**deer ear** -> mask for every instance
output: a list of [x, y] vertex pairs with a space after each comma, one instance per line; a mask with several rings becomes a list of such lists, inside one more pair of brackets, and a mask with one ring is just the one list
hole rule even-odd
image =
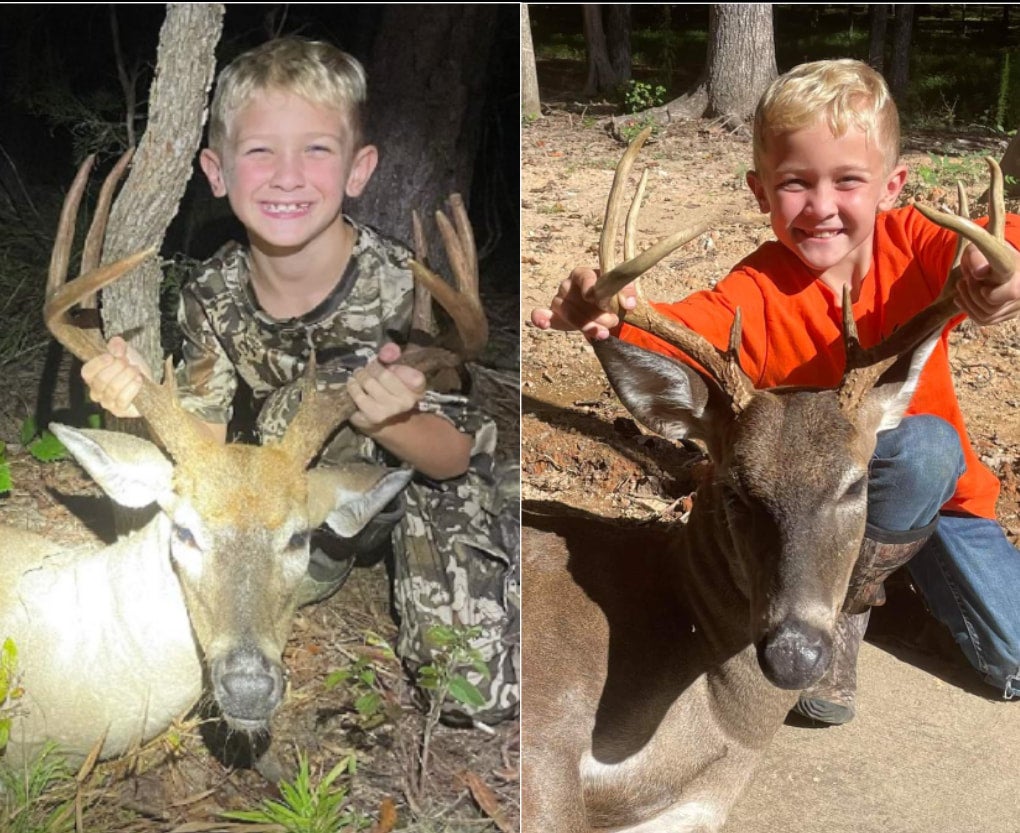
[[353, 464], [343, 467], [314, 469], [308, 472], [309, 484], [309, 514], [313, 528], [324, 522], [341, 537], [352, 537], [362, 530], [409, 482], [413, 474], [411, 469], [399, 469], [389, 470], [383, 467], [366, 464]]
[[691, 437], [704, 440], [712, 447], [721, 427], [727, 424], [732, 414], [728, 409], [717, 407], [719, 400], [704, 377], [692, 367], [676, 360], [614, 338], [593, 342], [593, 348], [615, 392], [634, 417], [649, 428], [667, 439], [676, 440]]
[[136, 436], [102, 430], [78, 429], [54, 423], [49, 428], [108, 496], [122, 506], [129, 508], [142, 508], [157, 502], [170, 492], [174, 467], [156, 445]]
[[867, 413], [872, 421], [876, 423], [875, 433], [891, 429], [898, 426], [916, 390], [922, 372], [941, 336], [941, 330], [937, 330], [911, 352], [901, 355], [891, 367], [883, 373], [864, 401], [862, 413]]

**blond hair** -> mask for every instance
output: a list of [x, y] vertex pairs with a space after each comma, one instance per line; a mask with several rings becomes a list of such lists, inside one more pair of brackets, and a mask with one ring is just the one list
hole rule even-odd
[[210, 110], [209, 147], [220, 153], [229, 138], [235, 116], [258, 94], [269, 91], [292, 93], [313, 104], [334, 109], [345, 115], [355, 148], [361, 147], [362, 139], [363, 111], [367, 96], [366, 76], [362, 65], [352, 56], [328, 43], [288, 36], [269, 41], [239, 56], [220, 72]]
[[769, 136], [814, 126], [823, 120], [835, 137], [839, 138], [852, 128], [860, 130], [870, 139], [874, 139], [884, 154], [887, 173], [897, 164], [900, 152], [900, 131], [898, 111], [883, 77], [864, 62], [850, 59], [837, 59], [802, 64], [782, 75], [771, 84], [760, 100], [755, 112], [753, 132], [753, 155], [755, 168], [761, 172]]

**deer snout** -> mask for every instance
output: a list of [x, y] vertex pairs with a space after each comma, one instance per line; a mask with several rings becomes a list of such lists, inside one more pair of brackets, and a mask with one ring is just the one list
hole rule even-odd
[[766, 678], [777, 687], [790, 690], [800, 690], [808, 687], [820, 679], [830, 664], [832, 657], [832, 638], [822, 630], [801, 620], [787, 619], [768, 634], [757, 646], [759, 664]]
[[283, 676], [280, 666], [266, 658], [263, 653], [254, 648], [246, 647], [236, 649], [214, 662], [212, 668], [212, 679], [215, 698], [226, 721], [232, 728], [250, 732], [266, 731], [270, 717], [282, 699], [283, 687]]

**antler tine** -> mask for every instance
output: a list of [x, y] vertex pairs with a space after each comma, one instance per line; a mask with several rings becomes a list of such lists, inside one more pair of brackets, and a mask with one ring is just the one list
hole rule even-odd
[[[601, 274], [593, 290], [594, 298], [601, 303], [605, 303], [618, 314], [624, 315], [616, 299], [617, 293], [680, 246], [709, 230], [718, 222], [715, 217], [673, 233], [639, 254], [636, 250], [636, 225], [647, 180], [647, 171], [643, 173], [626, 218], [623, 246], [625, 262], [617, 264], [615, 252], [616, 237], [619, 227], [624, 185], [638, 153], [652, 130], [647, 127], [630, 145], [618, 164], [608, 200], [599, 248]], [[658, 312], [645, 298], [639, 284], [635, 283], [636, 307], [625, 312], [627, 322], [663, 339], [679, 349], [702, 367], [717, 380], [730, 401], [734, 413], [740, 413], [749, 403], [754, 392], [753, 383], [739, 367], [738, 353], [741, 325], [739, 311], [733, 322], [728, 351], [720, 351], [701, 335]]]
[[1001, 169], [993, 158], [986, 157], [991, 181], [989, 192], [989, 221], [987, 230], [970, 221], [968, 201], [962, 186], [958, 185], [959, 215], [945, 213], [920, 204], [915, 206], [927, 219], [940, 226], [957, 232], [960, 237], [947, 280], [936, 299], [901, 326], [885, 340], [866, 350], [860, 348], [850, 306], [849, 289], [845, 289], [843, 302], [844, 340], [847, 347], [847, 369], [840, 387], [839, 398], [845, 409], [856, 409], [865, 394], [898, 356], [910, 351], [961, 312], [955, 303], [956, 287], [961, 275], [960, 265], [963, 249], [968, 241], [979, 249], [991, 265], [989, 280], [1003, 284], [1012, 276], [1015, 265], [1013, 250], [1004, 240], [1005, 210]]
[[412, 259], [410, 266], [417, 282], [421, 283], [449, 314], [456, 327], [458, 343], [453, 347], [463, 360], [471, 360], [479, 356], [488, 340], [488, 325], [479, 297], [477, 256], [473, 234], [464, 204], [459, 194], [452, 194], [449, 199], [453, 220], [452, 224], [443, 212], [437, 211], [435, 217], [457, 285], [456, 289], [418, 261]]
[[[157, 252], [154, 248], [138, 252], [106, 266], [96, 267], [100, 256], [113, 193], [130, 160], [130, 152], [124, 155], [106, 178], [87, 238], [81, 276], [66, 283], [76, 216], [94, 160], [91, 156], [81, 165], [63, 205], [47, 281], [47, 298], [43, 313], [47, 327], [56, 340], [83, 362], [105, 352], [106, 345], [98, 329], [84, 330], [76, 326], [68, 313], [73, 306], [129, 272]], [[143, 377], [143, 385], [134, 401], [135, 406], [145, 419], [157, 440], [176, 458], [198, 443], [210, 441], [193, 417], [182, 409], [174, 394], [172, 374], [168, 372], [166, 385], [162, 387]]]

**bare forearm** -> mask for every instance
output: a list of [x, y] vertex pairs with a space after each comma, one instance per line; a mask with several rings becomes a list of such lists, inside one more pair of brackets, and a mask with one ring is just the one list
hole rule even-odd
[[398, 417], [367, 433], [375, 441], [390, 452], [428, 477], [438, 480], [443, 480], [459, 476], [468, 469], [472, 438], [458, 430], [447, 420], [434, 414], [415, 412]]

